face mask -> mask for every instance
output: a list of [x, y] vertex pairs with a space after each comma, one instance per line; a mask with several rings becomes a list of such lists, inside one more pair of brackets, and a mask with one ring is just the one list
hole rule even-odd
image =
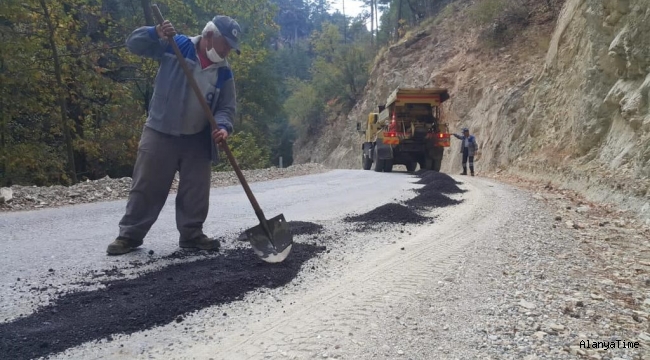
[[219, 55], [214, 48], [212, 48], [206, 52], [207, 57], [213, 62], [216, 63], [223, 61], [224, 59], [221, 57]]

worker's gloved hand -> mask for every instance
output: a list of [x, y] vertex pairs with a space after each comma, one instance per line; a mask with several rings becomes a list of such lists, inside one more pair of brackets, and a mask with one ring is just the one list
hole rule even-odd
[[160, 39], [161, 38], [165, 38], [171, 36], [175, 36], [176, 34], [175, 28], [173, 26], [168, 20], [165, 20], [162, 25], [156, 25], [156, 31]]
[[226, 139], [228, 137], [228, 133], [226, 130], [222, 129], [216, 129], [212, 131], [212, 137], [216, 144], [220, 145], [221, 141]]

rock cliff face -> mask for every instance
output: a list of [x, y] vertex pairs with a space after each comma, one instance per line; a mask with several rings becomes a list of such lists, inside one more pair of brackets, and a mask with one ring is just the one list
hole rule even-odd
[[[533, 179], [549, 181], [554, 185], [578, 190], [591, 200], [617, 203], [650, 220], [650, 7], [647, 0], [568, 0], [553, 2], [558, 12], [538, 1], [527, 25], [516, 29], [517, 35], [502, 47], [490, 47], [480, 35], [484, 31], [474, 26], [468, 10], [474, 5], [468, 1], [457, 1], [441, 20], [412, 34], [380, 55], [374, 67], [364, 96], [347, 116], [340, 115], [324, 128], [318, 139], [301, 139], [294, 148], [296, 162], [320, 162], [331, 167], [360, 169], [360, 145], [363, 139], [356, 132], [356, 122], [361, 120], [397, 86], [428, 86], [447, 87], [452, 95], [444, 108], [447, 121], [455, 131], [466, 125], [477, 137], [482, 155], [476, 166], [478, 173], [504, 171]], [[459, 144], [452, 139], [452, 147], [446, 151], [442, 171], [452, 173], [460, 172]]]

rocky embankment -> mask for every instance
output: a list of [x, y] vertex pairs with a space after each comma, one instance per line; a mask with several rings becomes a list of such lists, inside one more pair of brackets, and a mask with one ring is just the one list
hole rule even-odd
[[[444, 114], [454, 132], [467, 125], [477, 137], [482, 156], [476, 165], [479, 174], [501, 170], [533, 180], [553, 181], [554, 185], [576, 190], [590, 200], [612, 203], [633, 211], [650, 221], [650, 117], [648, 102], [650, 83], [649, 41], [650, 37], [650, 8], [647, 0], [578, 0], [520, 1], [527, 9], [519, 20], [508, 18], [508, 6], [503, 6], [503, 15], [481, 26], [473, 16], [485, 4], [507, 4], [515, 1], [457, 1], [449, 3], [436, 19], [410, 31], [400, 42], [385, 49], [378, 55], [362, 97], [349, 114], [335, 114], [316, 136], [296, 141], [294, 158], [296, 162], [320, 162], [336, 168], [360, 168], [360, 146], [363, 140], [356, 130], [356, 122], [362, 121], [397, 87], [443, 87], [449, 89], [451, 97], [444, 105]], [[453, 139], [443, 161], [442, 172], [459, 173], [461, 163], [457, 140]], [[504, 30], [512, 35], [490, 41], [485, 37], [500, 35], [495, 29]]]
[[[27, 210], [55, 207], [75, 204], [124, 199], [128, 197], [132, 181], [130, 177], [114, 178], [106, 177], [98, 180], [86, 181], [70, 186], [50, 186], [44, 187], [15, 185], [9, 188], [2, 188], [0, 192], [0, 212]], [[260, 181], [265, 181], [324, 172], [329, 169], [319, 164], [310, 163], [281, 168], [272, 167], [267, 169], [247, 170], [242, 171], [248, 183]], [[218, 187], [238, 185], [239, 181], [233, 170], [228, 172], [212, 172], [212, 187]], [[178, 173], [169, 192], [174, 194], [178, 186]]]

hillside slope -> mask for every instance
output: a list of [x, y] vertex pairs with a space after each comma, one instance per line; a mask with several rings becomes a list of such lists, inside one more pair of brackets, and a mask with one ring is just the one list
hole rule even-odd
[[[479, 174], [500, 170], [533, 179], [551, 181], [555, 185], [578, 190], [592, 200], [618, 203], [650, 220], [650, 114], [649, 110], [650, 68], [650, 9], [644, 0], [567, 0], [552, 3], [555, 8], [536, 1], [527, 26], [509, 25], [517, 35], [502, 46], [490, 46], [483, 36], [485, 30], [476, 25], [471, 13], [475, 4], [470, 1], [456, 1], [429, 26], [414, 32], [382, 54], [373, 68], [364, 97], [347, 116], [341, 115], [326, 125], [317, 139], [301, 139], [294, 146], [295, 162], [319, 162], [335, 168], [360, 168], [360, 137], [355, 130], [356, 122], [361, 120], [397, 86], [439, 86], [450, 88], [451, 100], [446, 103], [445, 113], [454, 131], [467, 125], [477, 137], [483, 156], [476, 166]], [[455, 140], [446, 152], [442, 171], [452, 173], [461, 171], [458, 144]]]

